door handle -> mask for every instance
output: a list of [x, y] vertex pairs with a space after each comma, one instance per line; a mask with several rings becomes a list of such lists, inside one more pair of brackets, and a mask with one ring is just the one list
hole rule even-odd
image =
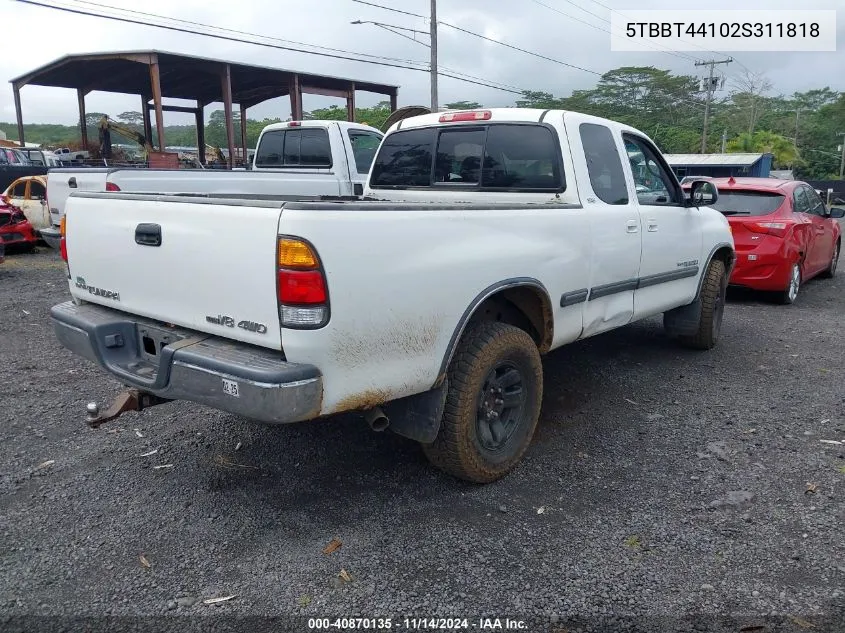
[[161, 228], [159, 224], [146, 223], [138, 224], [135, 231], [135, 241], [138, 245], [159, 247], [162, 244], [162, 238]]
[[647, 230], [650, 232], [654, 232], [658, 230], [658, 225], [656, 220], [654, 219], [649, 219], [648, 222], [647, 226]]
[[630, 233], [634, 233], [638, 232], [638, 223], [634, 220], [629, 220], [627, 223], [627, 232]]
[[68, 187], [71, 188], [77, 188], [77, 182], [76, 177], [70, 177], [68, 181]]

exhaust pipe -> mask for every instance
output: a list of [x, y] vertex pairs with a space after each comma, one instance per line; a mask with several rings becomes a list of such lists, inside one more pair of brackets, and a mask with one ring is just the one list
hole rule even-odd
[[380, 407], [375, 407], [377, 408], [370, 409], [365, 412], [365, 419], [367, 423], [373, 431], [380, 432], [386, 430], [390, 423], [389, 419]]

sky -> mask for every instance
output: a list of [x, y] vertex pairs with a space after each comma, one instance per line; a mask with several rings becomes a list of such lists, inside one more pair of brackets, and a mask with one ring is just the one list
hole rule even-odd
[[[438, 20], [593, 72], [575, 69], [483, 40], [443, 25], [438, 29], [439, 66], [518, 89], [539, 90], [562, 96], [594, 86], [599, 74], [620, 66], [650, 65], [680, 73], [704, 76], [705, 70], [688, 59], [663, 52], [612, 52], [608, 9], [679, 9], [679, 4], [672, 0], [521, 0], [437, 0]], [[429, 73], [324, 57], [83, 16], [8, 0], [0, 0], [0, 24], [5, 24], [3, 54], [0, 61], [0, 121], [15, 121], [12, 87], [8, 81], [66, 54], [151, 49], [399, 85], [399, 105], [429, 105]], [[53, 5], [119, 13], [96, 4], [149, 13], [319, 46], [425, 63], [430, 49], [372, 24], [352, 25], [353, 20], [369, 20], [426, 32], [428, 20], [345, 0], [148, 0], [90, 0], [39, 0]], [[716, 68], [728, 78], [724, 97], [745, 69], [764, 74], [773, 84], [772, 95], [825, 87], [845, 92], [845, 0], [802, 0], [800, 9], [838, 9], [836, 52], [748, 53], [704, 50], [684, 55], [710, 59], [723, 52], [738, 61]], [[78, 119], [75, 90], [27, 86], [21, 92], [25, 123], [75, 123]], [[489, 107], [513, 105], [519, 95], [443, 77], [439, 81], [440, 105], [459, 100], [478, 101]], [[139, 97], [93, 92], [86, 97], [86, 110], [112, 114], [141, 109]], [[288, 117], [291, 109], [287, 97], [250, 108], [249, 118]], [[428, 15], [430, 0], [369, 0], [404, 11]], [[747, 0], [742, 6], [747, 9], [796, 9], [795, 0]], [[343, 106], [342, 100], [305, 94], [302, 102], [306, 111], [335, 104]], [[165, 124], [193, 124], [193, 115], [165, 112]], [[385, 97], [359, 91], [356, 96], [358, 106], [371, 106]], [[737, 8], [735, 0], [708, 0], [707, 9]]]

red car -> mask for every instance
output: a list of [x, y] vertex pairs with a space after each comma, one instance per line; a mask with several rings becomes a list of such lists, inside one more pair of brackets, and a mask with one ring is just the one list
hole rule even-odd
[[813, 188], [801, 181], [790, 181], [768, 178], [737, 178], [712, 178], [718, 192], [718, 200], [710, 206], [720, 211], [727, 217], [734, 237], [737, 259], [729, 281], [730, 285], [775, 293], [780, 302], [790, 304], [795, 301], [802, 283], [818, 275], [832, 277], [835, 273], [840, 252], [841, 228], [836, 219], [845, 216], [845, 209], [835, 208], [828, 209]]
[[19, 208], [13, 205], [9, 204], [7, 200], [0, 196], [0, 240], [4, 247], [14, 245], [20, 245], [30, 249], [34, 248], [37, 243], [38, 237], [33, 227]]

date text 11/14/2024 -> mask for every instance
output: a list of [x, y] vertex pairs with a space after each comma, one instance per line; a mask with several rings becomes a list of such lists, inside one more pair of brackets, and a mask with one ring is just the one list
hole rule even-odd
[[528, 625], [522, 620], [507, 618], [478, 618], [474, 620], [467, 618], [323, 618], [308, 618], [308, 628], [314, 630], [330, 630], [334, 629], [347, 630], [365, 630], [369, 629], [382, 630], [449, 630], [526, 630]]

